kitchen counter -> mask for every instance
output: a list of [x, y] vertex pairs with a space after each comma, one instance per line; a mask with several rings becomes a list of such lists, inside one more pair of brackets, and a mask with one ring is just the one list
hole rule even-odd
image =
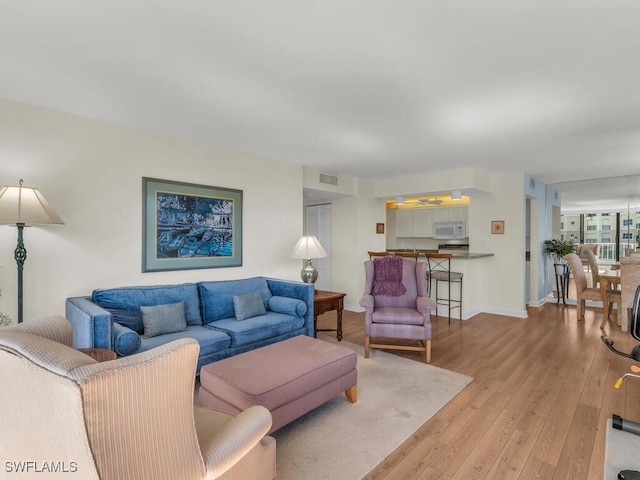
[[[494, 253], [473, 253], [470, 252], [466, 253], [452, 253], [452, 259], [473, 259], [484, 258], [494, 256]], [[388, 249], [387, 251], [391, 253], [400, 252], [413, 252], [416, 250], [408, 249]], [[425, 253], [438, 253], [438, 250], [420, 250], [418, 257], [425, 257]]]
[[476, 259], [490, 257], [494, 256], [494, 254], [492, 253], [453, 253], [451, 258], [460, 259]]

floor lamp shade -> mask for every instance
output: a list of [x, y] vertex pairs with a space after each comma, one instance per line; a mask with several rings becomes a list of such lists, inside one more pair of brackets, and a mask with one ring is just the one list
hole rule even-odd
[[323, 258], [329, 256], [315, 236], [301, 236], [293, 251], [293, 257], [295, 258], [304, 259], [306, 262], [305, 267], [302, 269], [301, 274], [302, 281], [306, 283], [313, 283], [317, 280], [318, 273], [311, 263], [311, 259], [316, 258]]
[[60, 224], [64, 223], [38, 190], [32, 187], [25, 187], [21, 179], [18, 186], [4, 186], [0, 191], [0, 224], [9, 225], [15, 225], [18, 229], [18, 241], [14, 254], [18, 270], [18, 323], [23, 321], [23, 280], [22, 276], [24, 264], [27, 256], [27, 252], [23, 242], [23, 230], [25, 226], [49, 224]]

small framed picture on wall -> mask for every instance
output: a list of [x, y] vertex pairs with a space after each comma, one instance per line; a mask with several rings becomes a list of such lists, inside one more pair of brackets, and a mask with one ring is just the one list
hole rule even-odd
[[385, 224], [383, 223], [376, 223], [376, 233], [379, 234], [384, 234], [385, 232]]
[[495, 220], [491, 222], [491, 233], [494, 234], [504, 234], [505, 224], [505, 223], [506, 222], [502, 221]]

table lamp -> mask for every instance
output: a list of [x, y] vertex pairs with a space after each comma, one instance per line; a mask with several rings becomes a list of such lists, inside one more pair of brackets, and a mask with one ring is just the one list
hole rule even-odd
[[306, 263], [305, 267], [301, 271], [301, 277], [303, 282], [308, 283], [314, 283], [318, 277], [318, 273], [311, 263], [311, 259], [316, 258], [323, 258], [329, 256], [315, 236], [302, 236], [297, 243], [293, 251], [293, 258], [305, 259]]
[[23, 180], [21, 179], [18, 186], [4, 186], [0, 191], [0, 224], [15, 225], [18, 229], [18, 235], [17, 246], [14, 252], [14, 257], [17, 263], [18, 275], [18, 323], [23, 322], [23, 269], [27, 256], [27, 252], [23, 242], [23, 230], [25, 226], [49, 224], [65, 224], [49, 205], [37, 188], [23, 186]]

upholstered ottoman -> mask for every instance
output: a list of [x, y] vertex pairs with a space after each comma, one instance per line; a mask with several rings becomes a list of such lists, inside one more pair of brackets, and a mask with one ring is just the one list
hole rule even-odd
[[199, 404], [236, 414], [253, 405], [261, 405], [269, 409], [273, 416], [272, 432], [308, 412], [344, 391], [348, 400], [356, 403], [357, 372], [356, 367], [357, 355], [351, 349], [306, 336], [298, 336], [203, 366], [200, 373]]

